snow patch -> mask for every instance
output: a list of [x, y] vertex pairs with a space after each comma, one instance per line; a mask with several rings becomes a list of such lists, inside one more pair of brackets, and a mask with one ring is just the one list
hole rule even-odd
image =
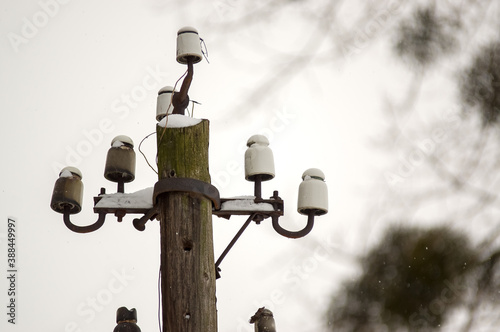
[[73, 175], [69, 170], [63, 170], [59, 176], [60, 177], [66, 178], [70, 178], [74, 176]]
[[164, 117], [158, 124], [159, 126], [163, 127], [172, 128], [181, 128], [186, 127], [193, 126], [201, 122], [202, 121], [201, 119], [193, 118], [191, 117], [178, 114], [171, 114], [169, 115]]
[[120, 147], [124, 145], [124, 143], [118, 140], [116, 140], [112, 145], [112, 147]]
[[153, 192], [153, 188], [151, 187], [132, 193], [122, 193], [106, 194], [99, 196], [102, 197], [99, 201], [95, 206], [97, 208], [138, 208], [151, 209], [153, 206], [152, 200]]
[[235, 199], [232, 199], [221, 204], [221, 210], [223, 211], [261, 211], [265, 212], [274, 211], [274, 207], [269, 203], [255, 203], [255, 197], [251, 196], [244, 196], [241, 198], [239, 197]]

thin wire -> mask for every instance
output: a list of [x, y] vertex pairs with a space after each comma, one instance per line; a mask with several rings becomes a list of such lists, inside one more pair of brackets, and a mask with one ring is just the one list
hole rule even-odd
[[191, 114], [190, 114], [193, 119], [194, 116], [194, 108], [195, 104], [201, 105], [202, 104], [196, 101], [192, 100], [191, 103], [192, 101], [192, 107]]
[[160, 266], [158, 278], [158, 319], [159, 331], [162, 332], [161, 312], [161, 263]]
[[[168, 119], [168, 112], [165, 116], [165, 126], [160, 137], [159, 143], [162, 139], [164, 135], [165, 131], [167, 127]], [[181, 77], [179, 77], [179, 78], [174, 85], [173, 89], [172, 98], [175, 91], [175, 89], [178, 83], [183, 77], [187, 75], [188, 71], [187, 69]], [[171, 97], [170, 102], [167, 108], [167, 113], [168, 111], [168, 110], [172, 104], [172, 99]]]
[[205, 42], [201, 37], [200, 39], [200, 45], [201, 51], [207, 62], [208, 63], [210, 63], [208, 59], [208, 49]]
[[141, 146], [144, 141], [145, 140], [150, 136], [154, 134], [156, 134], [156, 132], [152, 132], [142, 139], [138, 147], [139, 152], [142, 154], [146, 162], [153, 171], [157, 174], [159, 173], [154, 169], [154, 168], [149, 162], [146, 156], [141, 149]]

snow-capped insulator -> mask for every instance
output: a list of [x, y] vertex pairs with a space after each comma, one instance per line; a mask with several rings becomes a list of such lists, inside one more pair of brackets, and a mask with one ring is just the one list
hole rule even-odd
[[203, 57], [201, 49], [201, 41], [198, 32], [195, 28], [187, 26], [179, 30], [177, 36], [177, 54], [176, 59], [178, 63], [185, 64], [189, 63], [187, 60], [189, 56], [193, 59], [193, 63], [197, 63], [201, 61]]
[[130, 310], [125, 307], [120, 307], [117, 311], [117, 317], [116, 319], [117, 325], [112, 332], [141, 332], [141, 329], [137, 325], [137, 312], [135, 308], [130, 309]]
[[275, 176], [275, 171], [273, 153], [269, 146], [269, 141], [264, 135], [254, 135], [248, 139], [247, 144], [248, 148], [245, 153], [245, 179], [249, 181], [255, 181], [256, 176], [260, 175], [262, 181], [272, 180]]
[[302, 178], [303, 180], [299, 187], [298, 202], [298, 212], [304, 215], [308, 215], [309, 211], [314, 211], [314, 215], [322, 215], [328, 213], [328, 192], [326, 183], [324, 182], [325, 176], [323, 172], [316, 168], [310, 168], [303, 173]]
[[55, 211], [59, 213], [64, 213], [65, 206], [69, 207], [69, 213], [72, 214], [80, 213], [83, 196], [83, 192], [82, 173], [76, 167], [66, 167], [61, 170], [54, 186], [50, 207]]
[[111, 147], [108, 151], [106, 161], [104, 173], [105, 178], [111, 181], [125, 183], [133, 181], [135, 178], [135, 173], [136, 157], [135, 152], [133, 149], [134, 145], [132, 140], [129, 136], [121, 135], [114, 138], [111, 143]]
[[158, 92], [157, 102], [156, 119], [158, 122], [162, 120], [167, 114], [171, 114], [173, 110], [172, 97], [174, 89], [170, 86], [166, 86], [161, 89]]
[[259, 308], [255, 315], [250, 318], [249, 323], [251, 324], [255, 324], [254, 328], [255, 332], [276, 332], [276, 326], [273, 314], [269, 309], [263, 308]]

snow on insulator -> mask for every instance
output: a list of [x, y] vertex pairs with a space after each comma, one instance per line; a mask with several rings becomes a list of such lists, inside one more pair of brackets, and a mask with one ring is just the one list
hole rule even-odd
[[64, 167], [59, 174], [59, 177], [71, 177], [75, 175], [76, 175], [81, 179], [82, 179], [82, 175], [81, 171], [77, 168], [76, 167], [68, 166], [69, 167]]
[[[111, 146], [114, 147], [114, 146], [118, 147], [123, 145], [127, 145], [132, 148], [134, 147], [134, 145], [133, 140], [129, 137], [125, 135], [118, 135], [120, 136], [116, 136], [111, 142]], [[119, 144], [120, 143], [122, 144]]]

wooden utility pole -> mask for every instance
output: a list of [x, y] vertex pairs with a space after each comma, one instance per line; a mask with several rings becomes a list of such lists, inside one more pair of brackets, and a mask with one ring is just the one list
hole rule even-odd
[[[215, 284], [215, 269], [213, 247], [212, 218], [212, 201], [204, 196], [179, 191], [163, 193], [158, 197], [161, 239], [161, 276], [163, 319], [163, 332], [217, 332], [217, 326]], [[158, 165], [159, 180], [167, 178], [190, 178], [210, 183], [210, 177], [208, 163], [209, 129], [209, 120], [204, 120], [193, 126], [178, 128], [164, 128], [157, 125]]]

